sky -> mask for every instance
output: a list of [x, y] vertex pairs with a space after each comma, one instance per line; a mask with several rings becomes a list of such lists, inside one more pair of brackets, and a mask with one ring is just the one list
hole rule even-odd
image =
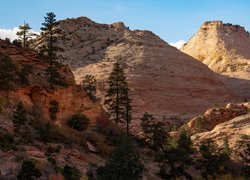
[[101, 23], [110, 24], [114, 22], [122, 21], [131, 29], [150, 30], [167, 42], [178, 47], [190, 39], [198, 30], [204, 21], [221, 20], [226, 23], [238, 24], [244, 27], [249, 31], [250, 29], [250, 0], [42, 0], [38, 1], [34, 0], [0, 0], [0, 38], [10, 37], [11, 39], [15, 38], [15, 32], [17, 31], [17, 27], [25, 21], [33, 28], [35, 32], [39, 31], [42, 23], [47, 12], [54, 12], [57, 16], [57, 20], [82, 16], [86, 16], [96, 22]]

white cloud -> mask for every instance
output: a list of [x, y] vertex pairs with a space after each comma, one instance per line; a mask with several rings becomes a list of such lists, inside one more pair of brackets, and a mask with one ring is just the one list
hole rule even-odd
[[175, 47], [179, 49], [187, 42], [183, 40], [180, 40], [176, 42], [171, 42], [170, 45]]
[[[1, 29], [0, 27], [0, 38], [3, 39], [8, 38], [12, 41], [18, 38], [18, 36], [16, 34], [17, 30], [18, 32], [18, 27], [16, 27], [12, 29]], [[32, 33], [38, 34], [40, 33], [33, 30], [29, 31]]]

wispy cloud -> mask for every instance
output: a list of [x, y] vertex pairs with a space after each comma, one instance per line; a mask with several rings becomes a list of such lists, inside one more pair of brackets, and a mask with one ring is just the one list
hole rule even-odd
[[171, 42], [170, 45], [175, 47], [179, 49], [187, 42], [183, 40], [180, 40], [176, 42]]
[[[1, 29], [0, 27], [0, 38], [3, 39], [8, 38], [12, 41], [18, 38], [18, 36], [16, 34], [18, 30], [18, 27], [16, 27], [12, 29]], [[39, 34], [40, 33], [33, 30], [31, 30], [31, 33]]]

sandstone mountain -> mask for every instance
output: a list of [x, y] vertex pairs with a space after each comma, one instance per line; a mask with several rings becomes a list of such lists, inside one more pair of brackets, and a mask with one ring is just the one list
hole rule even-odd
[[131, 30], [120, 22], [108, 25], [96, 23], [85, 17], [81, 17], [74, 19], [68, 19], [60, 21], [60, 25], [65, 34], [65, 38], [60, 42], [60, 46], [66, 51], [60, 53], [62, 63], [69, 65], [73, 71], [77, 82], [80, 83], [83, 78], [86, 74], [92, 74], [96, 76], [98, 83], [98, 97], [103, 97], [107, 83], [108, 76], [111, 71], [114, 62], [119, 61], [125, 69], [133, 100], [134, 116], [141, 116], [142, 113], [147, 112], [155, 114], [159, 117], [177, 115], [184, 115], [188, 116], [199, 113], [212, 104], [219, 102], [229, 101], [234, 95], [223, 83], [216, 74], [204, 65], [191, 57], [181, 52], [177, 49], [169, 45], [150, 31]]
[[203, 24], [198, 31], [181, 49], [184, 52], [199, 60], [205, 64], [214, 71], [220, 73], [237, 72], [241, 71], [246, 72], [250, 72], [250, 53], [249, 49], [250, 41], [250, 33], [248, 32], [242, 27], [238, 25], [226, 24], [221, 21], [208, 21]]
[[[244, 98], [250, 98], [250, 94], [249, 90], [250, 86], [250, 53], [249, 49], [250, 43], [250, 36], [249, 32], [242, 27], [238, 25], [226, 24], [221, 21], [208, 21], [203, 24], [199, 30], [180, 50], [196, 59], [197, 59], [205, 64], [211, 69], [216, 72], [223, 74], [222, 79], [228, 87], [232, 89], [235, 93]], [[234, 78], [227, 78], [232, 77]]]

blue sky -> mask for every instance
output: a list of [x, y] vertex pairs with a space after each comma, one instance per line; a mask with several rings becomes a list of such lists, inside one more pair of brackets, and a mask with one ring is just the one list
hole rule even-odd
[[223, 20], [223, 21], [243, 26], [248, 30], [250, 30], [250, 0], [167, 0], [42, 0], [38, 1], [34, 0], [0, 0], [0, 18], [0, 29], [11, 29], [23, 23], [24, 20], [29, 23], [32, 28], [37, 31], [39, 30], [46, 12], [54, 12], [57, 16], [57, 20], [74, 17], [86, 16], [99, 23], [111, 23], [119, 21], [123, 21], [131, 29], [146, 29], [152, 31], [163, 39], [168, 42], [175, 42], [181, 40], [187, 41], [198, 29], [204, 21], [211, 20]]

